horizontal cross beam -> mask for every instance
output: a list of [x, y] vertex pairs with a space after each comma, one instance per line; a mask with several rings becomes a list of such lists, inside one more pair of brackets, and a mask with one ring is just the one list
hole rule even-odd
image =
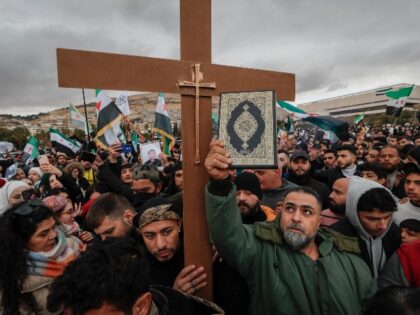
[[[187, 95], [195, 95], [195, 89], [177, 86], [177, 81], [190, 81], [192, 68], [196, 62], [106, 53], [57, 48], [58, 81], [60, 87], [82, 88], [152, 92], [160, 92]], [[275, 90], [278, 99], [294, 101], [295, 91], [295, 74], [220, 65], [201, 63], [200, 68], [204, 75], [205, 81], [210, 82], [216, 82], [217, 89], [200, 88], [200, 96], [217, 96], [223, 92], [228, 92], [266, 90]]]

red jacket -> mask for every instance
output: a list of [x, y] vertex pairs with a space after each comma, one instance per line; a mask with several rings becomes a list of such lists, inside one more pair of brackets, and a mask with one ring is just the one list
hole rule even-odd
[[420, 240], [412, 243], [402, 244], [397, 251], [401, 264], [403, 270], [408, 282], [409, 282], [410, 286], [420, 288]]

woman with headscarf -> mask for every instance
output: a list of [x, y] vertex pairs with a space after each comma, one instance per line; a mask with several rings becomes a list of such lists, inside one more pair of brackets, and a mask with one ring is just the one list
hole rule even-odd
[[75, 238], [78, 242], [82, 241], [86, 243], [91, 241], [93, 238], [93, 234], [87, 231], [83, 231], [80, 227], [78, 223], [74, 218], [79, 215], [81, 211], [81, 204], [76, 210], [75, 208], [70, 200], [61, 196], [48, 196], [42, 200], [43, 205], [49, 208], [53, 213], [59, 228], [63, 231], [66, 237], [71, 238]]
[[67, 265], [78, 257], [83, 248], [72, 240], [65, 237], [64, 233], [56, 227], [56, 223], [51, 210], [43, 205], [40, 200], [35, 199], [6, 211], [0, 222], [0, 240], [0, 251], [2, 255], [0, 262], [0, 314], [50, 314], [46, 308], [47, 297], [50, 291], [51, 284], [55, 278], [61, 275]]
[[30, 168], [28, 173], [28, 177], [33, 183], [35, 189], [38, 190], [40, 181], [42, 176], [43, 176], [43, 172], [41, 171], [40, 167], [33, 167], [31, 168]]
[[8, 209], [12, 207], [20, 204], [24, 202], [24, 198], [23, 197], [22, 192], [27, 190], [30, 188], [25, 182], [21, 181], [13, 180], [15, 181], [10, 181], [5, 184], [0, 190], [0, 216], [2, 216], [4, 212]]

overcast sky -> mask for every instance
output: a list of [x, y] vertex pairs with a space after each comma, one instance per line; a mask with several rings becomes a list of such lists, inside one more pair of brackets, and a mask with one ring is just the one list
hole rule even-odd
[[[212, 51], [213, 63], [296, 73], [296, 104], [400, 83], [420, 83], [420, 0], [415, 0], [317, 0], [212, 0]], [[82, 103], [81, 90], [59, 88], [57, 82], [56, 47], [90, 50], [175, 59], [179, 59], [179, 0], [74, 0], [70, 1], [50, 0], [22, 1], [12, 0], [1, 0], [0, 8], [0, 114], [31, 114], [67, 106], [68, 102]], [[95, 101], [93, 90], [86, 90], [87, 102]]]

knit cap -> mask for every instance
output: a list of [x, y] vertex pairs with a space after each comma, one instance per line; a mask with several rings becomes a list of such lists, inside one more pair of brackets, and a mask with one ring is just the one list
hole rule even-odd
[[50, 196], [43, 199], [42, 201], [43, 205], [47, 207], [54, 212], [57, 212], [63, 210], [66, 205], [68, 201], [63, 197], [53, 195], [55, 196]]
[[255, 174], [246, 172], [240, 174], [234, 179], [234, 183], [236, 186], [237, 190], [245, 190], [249, 191], [257, 196], [260, 201], [262, 198], [262, 192], [260, 186], [260, 182], [258, 178]]
[[42, 175], [43, 177], [43, 173], [40, 168], [41, 167], [33, 167], [31, 168], [30, 168], [29, 172], [33, 171], [37, 173], [41, 179]]

